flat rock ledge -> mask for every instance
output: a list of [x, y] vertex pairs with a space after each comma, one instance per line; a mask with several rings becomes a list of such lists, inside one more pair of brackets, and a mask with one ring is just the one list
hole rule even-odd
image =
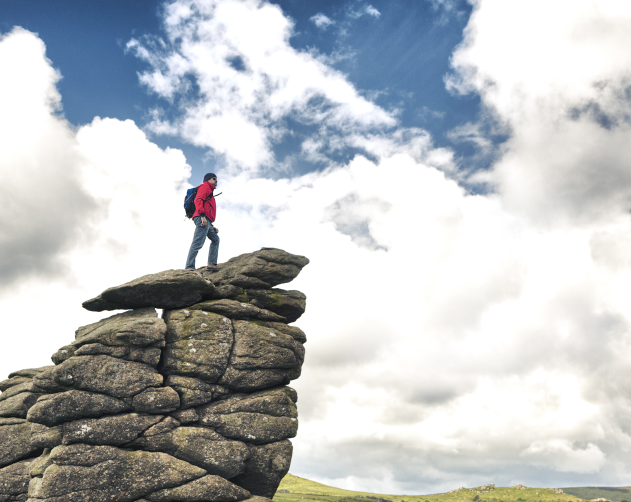
[[[83, 307], [90, 311], [123, 310], [150, 307], [164, 309], [173, 309], [186, 307], [205, 299], [232, 297], [237, 289], [267, 290], [277, 285], [291, 282], [310, 261], [305, 257], [291, 254], [279, 249], [263, 248], [259, 251], [241, 255], [221, 264], [218, 272], [210, 273], [203, 268], [196, 270], [169, 270], [144, 276], [124, 284], [106, 289], [98, 296], [83, 303]], [[264, 309], [273, 302], [285, 304], [280, 310], [285, 311], [297, 302], [299, 311], [301, 303], [304, 312], [304, 296], [297, 292], [286, 292], [282, 290], [274, 290], [265, 297], [264, 293], [253, 293], [252, 299], [258, 301]], [[225, 288], [213, 296], [214, 291], [217, 286], [233, 286], [233, 288]]]
[[[90, 311], [127, 310], [76, 330], [75, 339], [52, 354], [53, 365], [14, 372], [0, 386], [0, 502], [42, 501], [55, 502], [270, 502], [291, 463], [293, 438], [298, 432], [297, 392], [286, 384], [299, 377], [304, 359], [306, 334], [293, 324], [305, 311], [307, 298], [299, 291], [275, 288], [294, 279], [309, 260], [278, 249], [265, 248], [221, 263], [219, 272], [173, 270], [147, 275], [105, 291], [82, 305]], [[163, 309], [162, 317], [154, 309]]]

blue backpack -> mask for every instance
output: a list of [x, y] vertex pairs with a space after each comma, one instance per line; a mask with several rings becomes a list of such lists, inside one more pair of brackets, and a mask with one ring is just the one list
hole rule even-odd
[[[185, 213], [186, 217], [190, 219], [193, 215], [196, 209], [194, 201], [195, 201], [196, 196], [199, 186], [188, 189], [185, 197], [184, 204]], [[214, 193], [211, 192], [211, 195], [205, 199], [205, 202], [214, 196]], [[222, 194], [220, 192], [217, 196]]]

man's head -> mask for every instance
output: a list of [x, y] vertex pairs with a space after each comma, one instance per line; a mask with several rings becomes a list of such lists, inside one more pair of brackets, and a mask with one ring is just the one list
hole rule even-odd
[[217, 184], [217, 176], [213, 173], [207, 173], [204, 177], [204, 182], [208, 181], [212, 184]]

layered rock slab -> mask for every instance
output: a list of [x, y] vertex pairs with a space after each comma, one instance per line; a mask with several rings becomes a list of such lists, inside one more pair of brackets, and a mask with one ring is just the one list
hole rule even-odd
[[162, 356], [161, 370], [164, 374], [196, 377], [208, 383], [216, 383], [226, 370], [234, 341], [234, 335], [230, 319], [220, 315], [197, 310], [184, 309], [165, 313], [164, 317], [167, 323], [166, 346]]
[[68, 421], [88, 417], [98, 417], [109, 414], [114, 414], [132, 409], [131, 404], [113, 397], [96, 393], [74, 390], [69, 391], [42, 396], [30, 410], [27, 416], [29, 422], [52, 426]]
[[31, 380], [43, 371], [51, 367], [50, 365], [44, 367], [20, 370], [15, 372], [10, 373], [7, 380], [0, 382], [0, 391], [4, 392], [6, 390], [11, 387]]
[[259, 324], [246, 321], [233, 321], [235, 342], [226, 371], [218, 383], [239, 392], [250, 392], [265, 388], [288, 384], [292, 380], [299, 376], [304, 357], [304, 347], [291, 336], [276, 330], [270, 329]]
[[246, 490], [229, 482], [218, 476], [208, 475], [178, 487], [169, 489], [164, 489], [153, 493], [145, 498], [151, 502], [236, 502], [250, 498], [250, 493]]
[[206, 475], [204, 470], [164, 453], [155, 453], [139, 451], [128, 451], [109, 446], [70, 445], [58, 447], [52, 450], [51, 457], [52, 465], [45, 470], [42, 478], [33, 478], [30, 483], [28, 494], [30, 499], [54, 502], [131, 502], [159, 490], [179, 486]]
[[92, 324], [77, 329], [74, 342], [70, 345], [62, 347], [52, 357], [53, 362], [58, 365], [74, 356], [87, 355], [107, 355], [125, 360], [141, 362], [156, 367], [159, 361], [166, 331], [166, 325], [153, 308], [144, 308], [130, 311], [112, 316]]
[[166, 452], [175, 457], [186, 461], [203, 468], [209, 473], [228, 479], [235, 477], [245, 471], [245, 462], [250, 458], [250, 448], [244, 442], [228, 440], [214, 431], [203, 427], [179, 427], [166, 433], [152, 436], [139, 438], [130, 445], [145, 450], [154, 452], [159, 451]]
[[304, 348], [301, 342], [275, 326], [286, 325], [276, 322], [253, 322], [231, 319], [223, 315], [202, 310], [205, 304], [201, 303], [186, 309], [166, 312], [164, 316], [167, 323], [166, 347], [163, 353], [161, 369], [165, 374], [194, 377], [210, 384], [218, 384], [234, 391], [251, 391], [286, 384], [299, 376], [304, 357]]
[[0, 403], [19, 394], [23, 393], [40, 394], [45, 392], [44, 390], [35, 385], [32, 379], [26, 379], [25, 383], [17, 384], [7, 388], [0, 396]]
[[159, 318], [154, 308], [142, 308], [115, 315], [86, 326], [81, 327], [77, 329], [73, 345], [77, 347], [93, 343], [97, 343], [109, 346], [135, 346], [139, 347], [154, 346], [163, 346], [164, 338], [166, 331], [166, 325], [163, 320]]
[[110, 445], [117, 446], [126, 444], [136, 439], [142, 433], [163, 420], [161, 415], [143, 415], [131, 413], [96, 419], [85, 419], [64, 423], [62, 427], [63, 433], [62, 443], [66, 445], [77, 443], [93, 445]]
[[203, 278], [200, 273], [190, 270], [168, 270], [155, 274], [149, 274], [119, 286], [106, 289], [98, 296], [83, 303], [83, 307], [88, 310], [98, 312], [106, 310], [135, 309], [150, 307], [165, 309], [172, 309], [191, 305], [211, 295], [214, 289], [213, 283]]
[[8, 379], [0, 382], [0, 389], [2, 393], [0, 396], [0, 425], [9, 425], [15, 423], [20, 423], [15, 420], [26, 418], [29, 410], [46, 391], [35, 384], [34, 377], [40, 374], [53, 366], [46, 366], [46, 367], [23, 370], [11, 373]]
[[246, 293], [251, 304], [263, 309], [271, 311], [285, 318], [289, 322], [295, 322], [306, 311], [306, 295], [298, 291], [292, 290], [288, 291], [277, 288], [272, 289], [247, 289]]
[[260, 496], [271, 498], [273, 497], [283, 477], [288, 473], [291, 462], [293, 447], [289, 440], [281, 441], [259, 446], [252, 449], [250, 458], [248, 460], [245, 471], [240, 475], [230, 480], [234, 483]]
[[213, 400], [220, 400], [230, 395], [230, 390], [225, 387], [219, 385], [209, 384], [197, 378], [187, 377], [179, 375], [171, 375], [166, 379], [166, 384], [174, 389], [178, 394], [180, 398], [180, 409], [185, 410], [197, 406], [205, 404]]
[[[52, 355], [55, 366], [18, 371], [0, 384], [0, 474], [12, 478], [10, 500], [102, 500], [268, 502], [291, 462], [291, 438], [296, 435], [298, 426], [295, 390], [283, 386], [301, 374], [306, 336], [298, 327], [287, 325], [303, 314], [307, 299], [302, 293], [271, 288], [293, 278], [309, 260], [280, 250], [265, 249], [229, 260], [213, 284], [207, 271], [153, 274], [108, 290], [87, 305], [108, 308], [135, 308], [76, 329], [75, 340]], [[200, 287], [188, 296], [175, 292], [192, 278]], [[171, 480], [166, 484], [134, 469], [139, 466]], [[191, 480], [174, 472], [196, 472]], [[30, 496], [24, 491], [27, 474], [30, 479]], [[160, 318], [155, 311], [156, 307], [166, 309]]]
[[30, 459], [18, 462], [4, 468], [0, 469], [0, 502], [22, 502], [27, 500], [29, 483], [31, 479], [30, 471], [30, 467], [35, 459]]
[[232, 285], [252, 289], [267, 289], [280, 284], [287, 283], [294, 279], [309, 262], [308, 258], [298, 255], [294, 255], [283, 250], [272, 248], [264, 248], [252, 253], [248, 253], [232, 258], [221, 265], [218, 272], [209, 273], [202, 269], [203, 276], [209, 278], [215, 286]]
[[28, 411], [37, 401], [39, 397], [43, 395], [29, 392], [23, 392], [0, 402], [0, 417], [9, 417], [26, 418]]
[[51, 428], [38, 424], [22, 421], [24, 422], [8, 425], [0, 426], [0, 468], [11, 464], [17, 461], [25, 459], [46, 448], [52, 448], [60, 444], [62, 439], [62, 433], [61, 428]]
[[263, 248], [256, 252], [241, 255], [221, 264], [219, 272], [209, 273], [204, 269], [200, 271], [182, 270], [171, 270], [144, 276], [119, 286], [109, 288], [96, 297], [83, 303], [84, 308], [93, 311], [128, 309], [137, 309], [145, 307], [152, 307], [166, 309], [176, 309], [194, 304], [206, 297], [211, 297], [215, 286], [230, 285], [252, 289], [268, 289], [277, 285], [289, 282], [295, 278], [309, 261], [306, 257], [292, 254], [276, 248]]
[[134, 361], [127, 361], [106, 355], [97, 355], [95, 356], [74, 356], [55, 367], [46, 370], [35, 378], [35, 384], [42, 388], [53, 392], [73, 389], [99, 393], [118, 398], [132, 397], [148, 388], [161, 386], [163, 382], [163, 376], [156, 370], [148, 365]]
[[223, 436], [232, 439], [244, 441], [254, 444], [265, 444], [295, 437], [298, 429], [297, 410], [295, 403], [295, 391], [285, 387], [269, 391], [261, 391], [250, 395], [246, 394], [238, 394], [224, 400], [204, 406], [199, 409], [199, 423], [212, 428]]
[[231, 319], [249, 320], [252, 319], [266, 321], [287, 322], [286, 318], [266, 309], [260, 308], [252, 304], [229, 299], [220, 299], [216, 300], [211, 300], [193, 305], [190, 309], [212, 312], [225, 316]]

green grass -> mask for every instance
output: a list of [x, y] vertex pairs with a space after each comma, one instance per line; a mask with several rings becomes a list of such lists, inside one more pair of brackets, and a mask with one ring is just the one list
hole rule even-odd
[[[585, 499], [604, 498], [616, 502], [624, 500], [631, 501], [631, 494], [624, 489], [572, 488], [563, 489], [565, 493], [557, 493], [555, 489], [547, 488], [512, 487], [497, 487], [481, 490], [484, 487], [468, 488], [450, 493], [430, 495], [407, 495], [379, 494], [345, 490], [329, 486], [288, 474], [283, 479], [274, 498], [274, 502], [380, 502], [369, 497], [375, 497], [381, 501], [402, 502], [581, 502]], [[579, 492], [580, 490], [598, 490], [592, 491]]]
[[562, 488], [565, 492], [580, 498], [588, 500], [599, 498], [605, 498], [613, 502], [631, 501], [631, 487], [619, 487], [615, 488], [611, 487], [580, 487], [578, 488]]

